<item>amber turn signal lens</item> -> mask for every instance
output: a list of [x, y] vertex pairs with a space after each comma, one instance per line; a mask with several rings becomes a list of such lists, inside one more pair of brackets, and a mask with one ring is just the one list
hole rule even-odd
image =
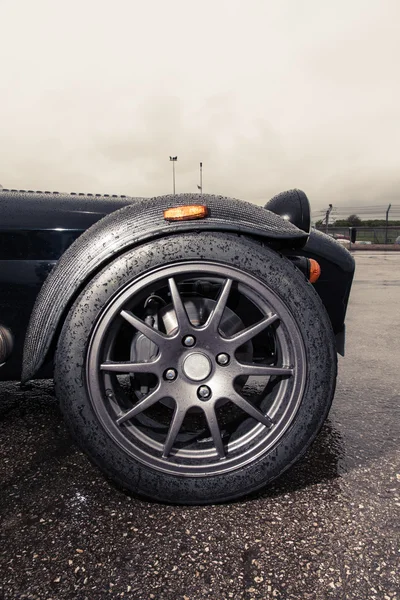
[[168, 221], [176, 221], [196, 219], [201, 219], [207, 217], [208, 213], [208, 208], [204, 205], [188, 205], [184, 206], [167, 209], [164, 212], [164, 219]]
[[321, 274], [321, 268], [319, 264], [316, 260], [312, 259], [308, 259], [309, 261], [309, 280], [311, 283], [315, 283], [319, 278]]

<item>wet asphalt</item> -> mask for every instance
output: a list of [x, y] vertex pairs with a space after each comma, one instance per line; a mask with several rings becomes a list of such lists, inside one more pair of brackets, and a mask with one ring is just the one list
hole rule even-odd
[[130, 497], [105, 480], [73, 443], [62, 422], [51, 382], [35, 382], [31, 390], [21, 391], [17, 384], [0, 384], [0, 599], [44, 600], [121, 598], [166, 600], [235, 599], [322, 599], [387, 600], [400, 597], [400, 453], [400, 254], [356, 254], [357, 269], [347, 319], [347, 356], [339, 361], [339, 377], [334, 404], [325, 427], [306, 457], [268, 490], [253, 498], [230, 504], [205, 507], [180, 507], [156, 504]]

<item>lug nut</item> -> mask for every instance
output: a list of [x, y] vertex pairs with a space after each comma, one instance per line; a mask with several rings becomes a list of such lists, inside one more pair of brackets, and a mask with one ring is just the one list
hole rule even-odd
[[169, 381], [173, 381], [176, 379], [177, 375], [177, 373], [175, 369], [171, 368], [172, 369], [167, 369], [164, 374], [164, 379], [168, 380]]
[[229, 364], [230, 359], [229, 355], [225, 353], [220, 353], [222, 354], [217, 355], [216, 359], [218, 364], [221, 366], [225, 366]]
[[204, 400], [206, 400], [210, 398], [211, 396], [211, 389], [207, 386], [204, 385], [199, 387], [197, 392], [199, 399]]
[[195, 337], [190, 335], [183, 337], [183, 342], [184, 346], [188, 347], [192, 347], [195, 345], [196, 341]]

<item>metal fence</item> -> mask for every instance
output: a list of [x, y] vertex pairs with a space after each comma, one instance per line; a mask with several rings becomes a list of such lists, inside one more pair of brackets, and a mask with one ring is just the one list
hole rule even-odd
[[[396, 243], [396, 239], [400, 238], [400, 226], [389, 226], [387, 227], [356, 227], [357, 233], [357, 242], [368, 242], [372, 244], [392, 244]], [[339, 227], [329, 226], [327, 231], [326, 226], [324, 225], [316, 228], [330, 235], [340, 238], [341, 236], [350, 239], [350, 227]]]

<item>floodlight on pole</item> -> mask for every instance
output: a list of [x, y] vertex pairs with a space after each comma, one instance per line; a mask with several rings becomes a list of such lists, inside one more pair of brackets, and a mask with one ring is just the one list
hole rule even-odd
[[175, 162], [176, 162], [178, 157], [176, 156], [170, 156], [169, 158], [172, 163], [173, 173], [173, 193], [175, 196]]

